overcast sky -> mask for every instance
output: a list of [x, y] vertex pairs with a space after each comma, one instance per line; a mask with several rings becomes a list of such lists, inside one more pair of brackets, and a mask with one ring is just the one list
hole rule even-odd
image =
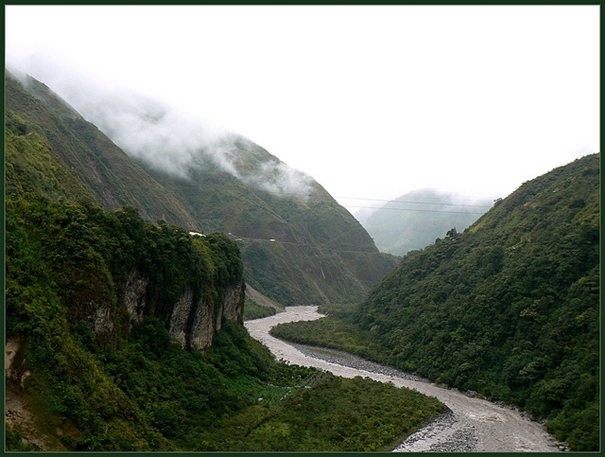
[[82, 81], [149, 95], [213, 123], [245, 135], [288, 164], [312, 176], [352, 212], [374, 200], [392, 199], [417, 188], [431, 188], [483, 197], [505, 197], [524, 182], [586, 154], [600, 151], [600, 35], [599, 6], [5, 6], [7, 66], [30, 74], [56, 90]]

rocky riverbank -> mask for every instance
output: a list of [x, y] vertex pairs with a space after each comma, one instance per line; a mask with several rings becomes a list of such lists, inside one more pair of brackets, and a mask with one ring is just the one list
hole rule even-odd
[[565, 445], [556, 441], [541, 424], [531, 421], [515, 408], [492, 403], [471, 392], [467, 393], [437, 385], [418, 376], [380, 365], [340, 351], [292, 344], [276, 339], [268, 334], [271, 327], [280, 323], [304, 320], [312, 320], [321, 317], [315, 306], [287, 307], [284, 313], [244, 323], [251, 335], [266, 345], [277, 359], [304, 366], [312, 366], [329, 371], [339, 376], [350, 377], [358, 376], [367, 377], [383, 382], [390, 382], [399, 387], [406, 387], [437, 398], [447, 406], [448, 410], [425, 427], [407, 438], [393, 450], [399, 452], [555, 452], [567, 449]]

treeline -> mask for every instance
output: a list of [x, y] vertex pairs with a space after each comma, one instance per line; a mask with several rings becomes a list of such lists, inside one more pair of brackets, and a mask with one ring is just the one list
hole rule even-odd
[[[160, 221], [158, 225], [143, 221], [135, 209], [127, 208], [110, 213], [94, 206], [84, 206], [66, 203], [22, 198], [6, 200], [7, 256], [7, 334], [20, 331], [27, 326], [21, 319], [32, 297], [53, 297], [73, 314], [73, 322], [92, 316], [100, 306], [108, 306], [119, 324], [121, 311], [117, 306], [129, 273], [135, 269], [148, 279], [145, 299], [148, 307], [153, 309], [158, 316], [167, 317], [172, 306], [187, 287], [192, 287], [195, 296], [205, 296], [212, 301], [219, 300], [227, 285], [241, 279], [243, 267], [236, 245], [223, 234], [211, 234], [206, 237], [193, 239], [183, 230]], [[128, 322], [117, 325], [117, 336], [128, 330]]]
[[395, 271], [384, 279], [358, 308], [347, 315], [335, 308], [330, 317], [316, 322], [291, 324], [274, 332], [300, 341], [338, 347], [464, 390], [474, 390], [492, 399], [517, 404], [537, 418], [547, 420], [547, 427], [558, 439], [567, 441], [572, 450], [599, 450], [599, 313], [600, 279], [599, 248], [600, 215], [599, 194], [600, 156], [596, 154], [576, 161], [527, 183], [501, 202], [463, 233], [452, 231], [425, 249], [408, 253]]

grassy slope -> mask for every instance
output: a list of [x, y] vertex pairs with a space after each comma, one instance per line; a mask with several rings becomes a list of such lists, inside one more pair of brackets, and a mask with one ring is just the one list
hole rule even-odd
[[50, 149], [65, 166], [79, 177], [93, 195], [96, 201], [108, 210], [114, 210], [126, 205], [137, 208], [142, 216], [153, 221], [162, 219], [184, 227], [193, 227], [193, 220], [176, 199], [170, 194], [93, 125], [87, 122], [41, 83], [29, 78], [25, 86], [7, 72], [5, 79], [6, 86], [5, 91], [6, 109], [15, 113], [30, 126], [31, 130], [44, 137]]

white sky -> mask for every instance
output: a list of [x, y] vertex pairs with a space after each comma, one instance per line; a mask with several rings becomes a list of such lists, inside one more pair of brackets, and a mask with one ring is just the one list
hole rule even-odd
[[148, 94], [245, 135], [288, 164], [311, 175], [353, 213], [357, 205], [371, 204], [354, 198], [391, 199], [415, 189], [428, 187], [478, 196], [505, 197], [525, 181], [600, 149], [600, 6], [5, 6], [7, 66], [26, 72], [51, 86], [58, 78], [89, 81]]

